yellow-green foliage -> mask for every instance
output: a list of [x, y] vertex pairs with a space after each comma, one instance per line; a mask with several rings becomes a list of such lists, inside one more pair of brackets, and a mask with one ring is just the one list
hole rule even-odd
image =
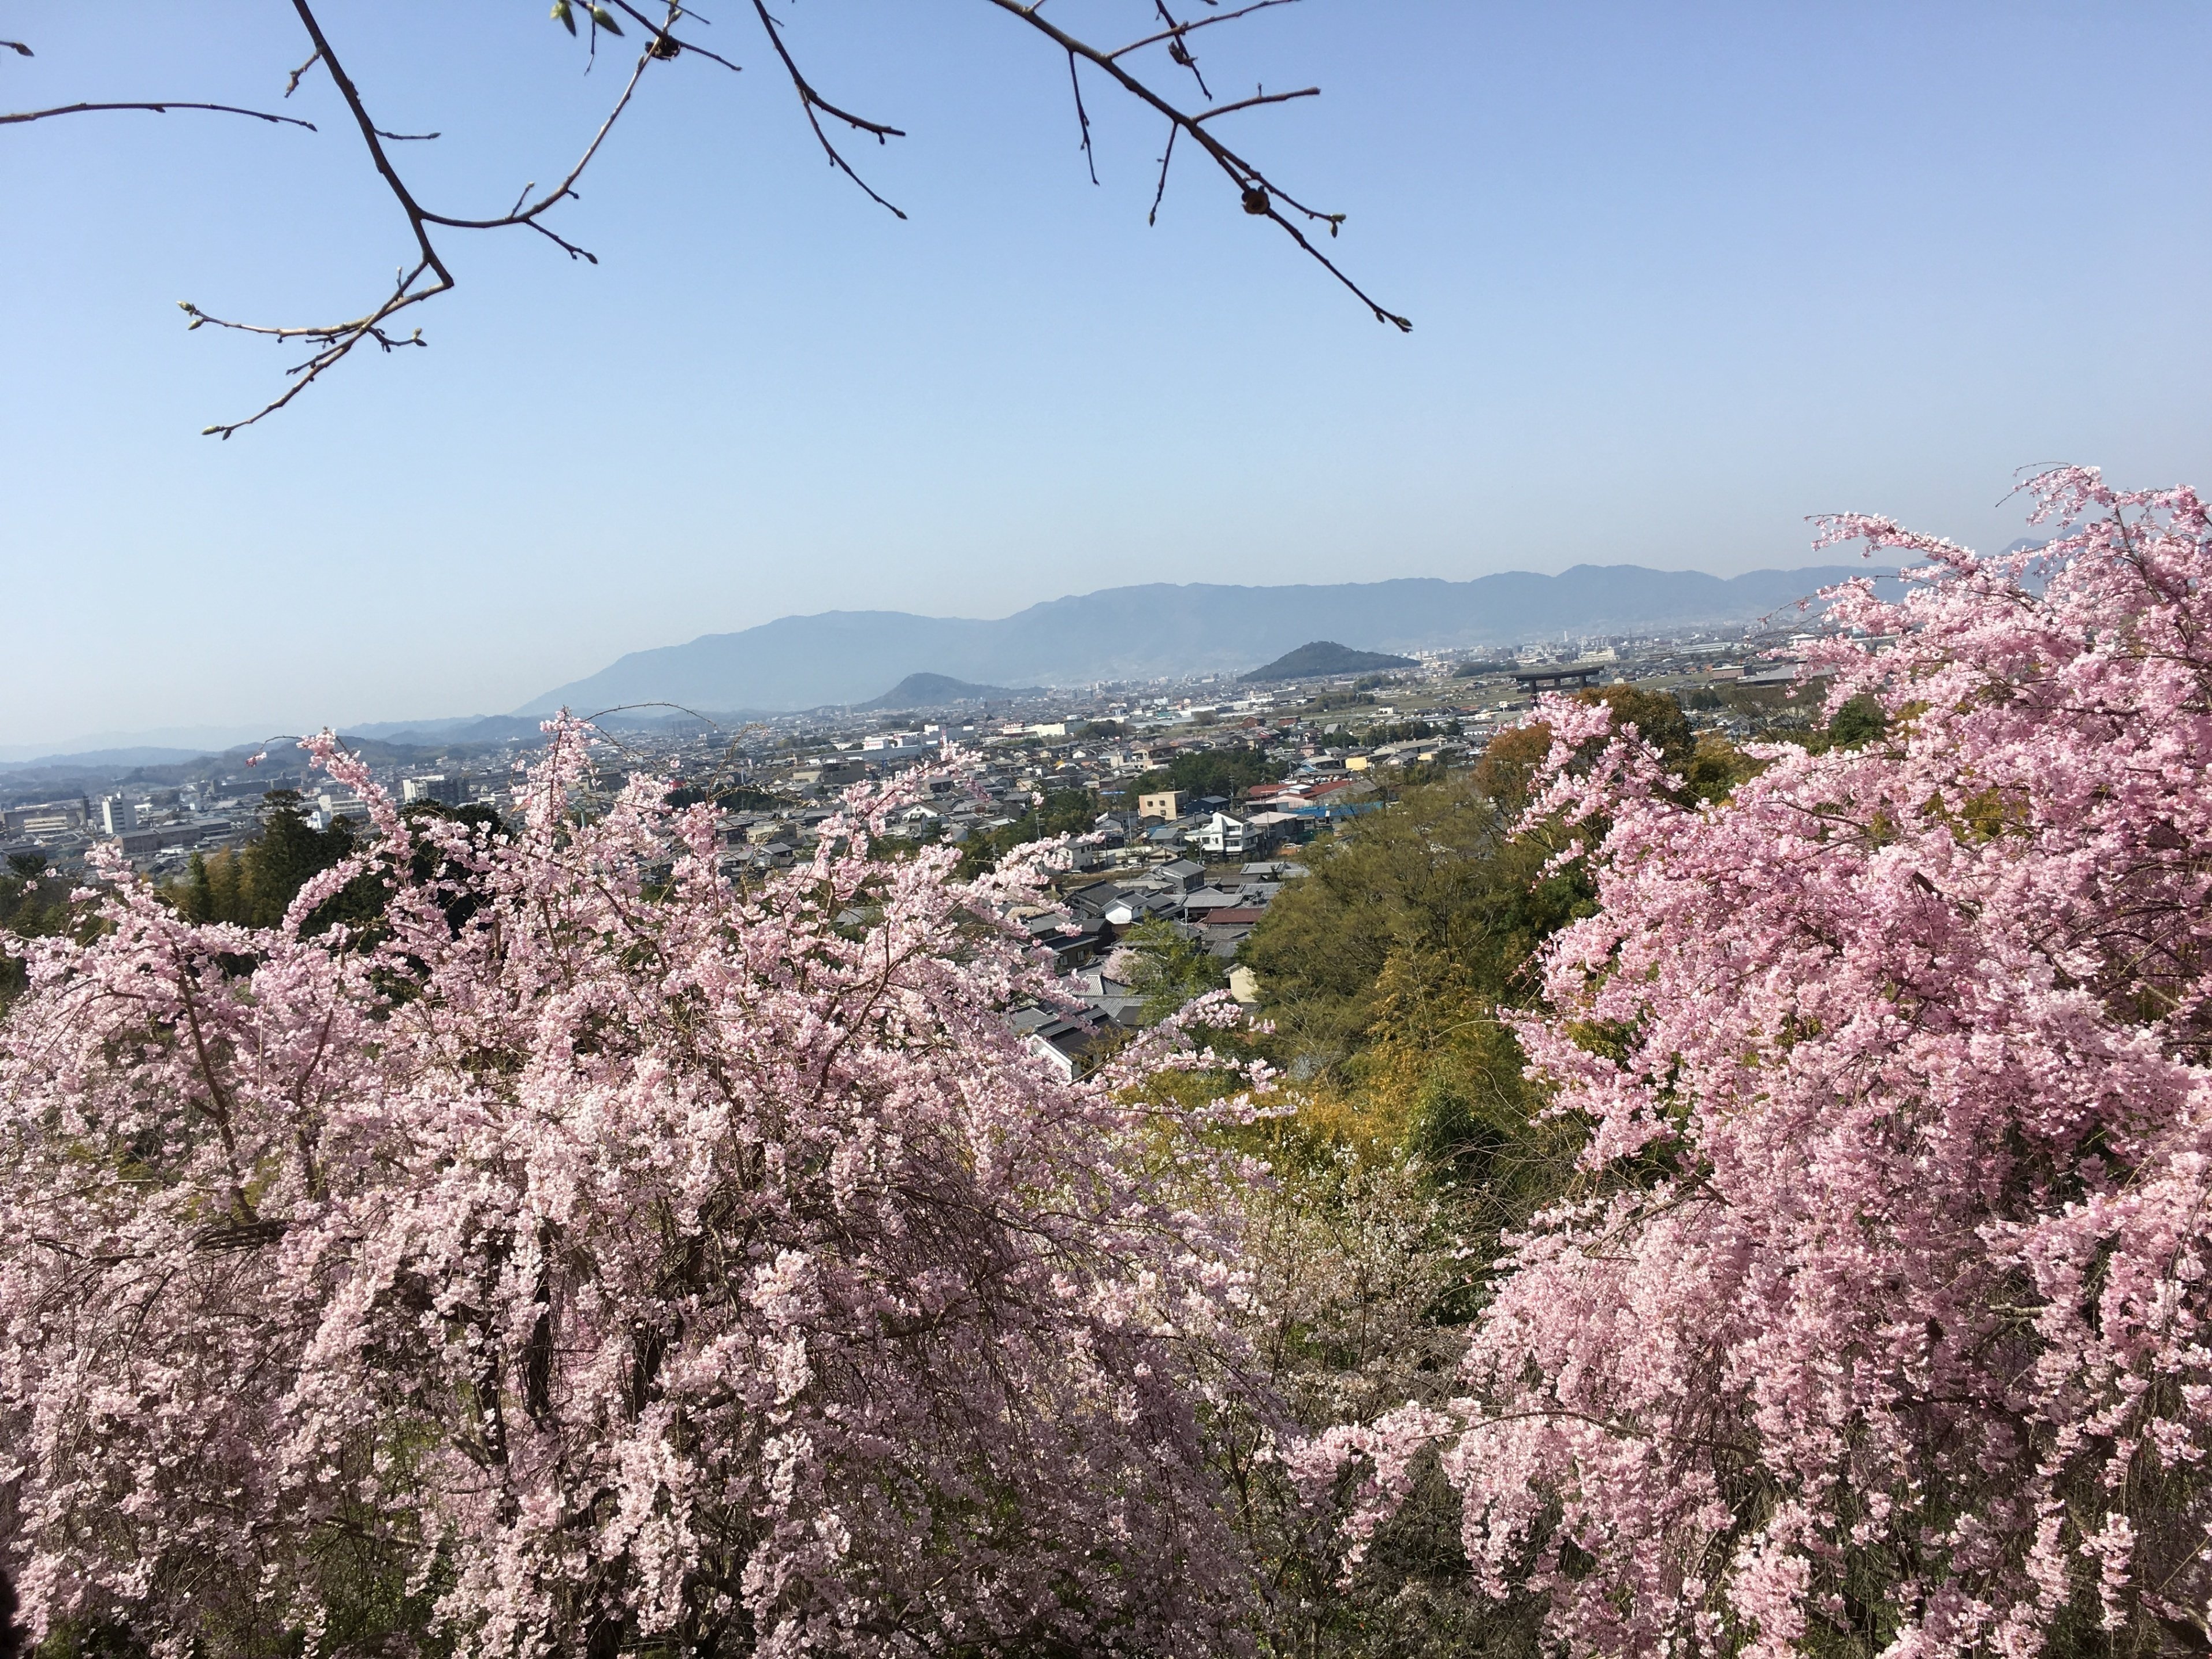
[[[1243, 959], [1258, 975], [1287, 1060], [1311, 1075], [1334, 1071], [1369, 1041], [1388, 997], [1407, 995], [1408, 977], [1449, 974], [1489, 1001], [1524, 1001], [1535, 988], [1528, 972], [1540, 939], [1589, 902], [1580, 876], [1543, 869], [1552, 848], [1540, 838], [1511, 836], [1515, 807], [1493, 800], [1473, 781], [1409, 789], [1401, 804], [1353, 821], [1338, 837], [1310, 851], [1310, 875], [1285, 885], [1244, 948]], [[1389, 988], [1383, 975], [1395, 957], [1406, 964]]]

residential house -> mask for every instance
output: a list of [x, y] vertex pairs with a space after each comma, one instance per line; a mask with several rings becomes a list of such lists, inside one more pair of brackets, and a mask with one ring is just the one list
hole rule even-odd
[[1082, 1073], [1084, 1058], [1094, 1043], [1095, 1033], [1085, 1023], [1058, 1012], [1033, 1006], [1016, 1010], [1012, 1017], [1016, 1030], [1023, 1035], [1025, 1048], [1064, 1079], [1073, 1080]]
[[1264, 908], [1241, 905], [1214, 909], [1204, 914], [1204, 919], [1194, 923], [1197, 935], [1215, 957], [1231, 957], [1265, 915]]
[[1101, 968], [1092, 967], [1077, 970], [1069, 976], [1071, 984], [1095, 1019], [1130, 1027], [1139, 1024], [1143, 1000], [1127, 983], [1110, 978]]
[[[1261, 850], [1269, 838], [1267, 828], [1260, 823], [1260, 815], [1242, 819], [1217, 810], [1190, 836], [1193, 843], [1215, 858], [1243, 858], [1250, 853]], [[1283, 821], [1283, 813], [1263, 815], [1277, 824]]]
[[1242, 892], [1232, 892], [1208, 886], [1184, 894], [1182, 899], [1182, 920], [1192, 922], [1203, 922], [1212, 913], [1243, 907], [1247, 902]]
[[1138, 811], [1140, 818], [1152, 818], [1171, 823], [1180, 817], [1179, 806], [1182, 792], [1170, 790], [1140, 794], [1138, 799]]

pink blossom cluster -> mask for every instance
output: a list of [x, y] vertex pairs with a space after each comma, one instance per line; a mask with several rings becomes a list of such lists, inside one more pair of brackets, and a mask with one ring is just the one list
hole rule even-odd
[[1887, 714], [1887, 734], [1855, 751], [1766, 748], [1767, 769], [1723, 805], [1685, 808], [1667, 798], [1656, 753], [1598, 708], [1552, 702], [1552, 783], [1534, 817], [1579, 827], [1601, 905], [1547, 948], [1548, 1012], [1522, 1027], [1534, 1067], [1589, 1133], [1581, 1191], [1512, 1242], [1449, 1409], [1416, 1407], [1318, 1437], [1293, 1462], [1315, 1490], [1349, 1480], [1353, 1548], [1388, 1516], [1429, 1447], [1462, 1498], [1465, 1550], [1491, 1590], [1544, 1595], [1551, 1633], [1577, 1654], [1791, 1653], [1840, 1642], [1872, 1654], [2026, 1656], [2111, 1642], [2205, 1652], [2211, 1567], [2212, 1087], [2205, 999], [2212, 969], [2212, 523], [2191, 490], [2122, 493], [2073, 468], [2033, 479], [2039, 518], [2061, 532], [2039, 552], [1987, 559], [1871, 517], [1829, 521], [1824, 539], [1903, 550], [1922, 561], [1900, 605], [1862, 580], [1829, 596], [1844, 632], [1820, 648], [1829, 708], [1867, 693]]
[[[1070, 1084], [1027, 1054], [1004, 1014], [1012, 998], [1057, 994], [1048, 969], [1000, 913], [1021, 874], [957, 883], [949, 851], [871, 860], [871, 798], [826, 830], [813, 861], [743, 889], [719, 876], [711, 810], [671, 811], [642, 783], [594, 819], [571, 809], [592, 734], [562, 720], [505, 832], [402, 816], [327, 735], [307, 746], [373, 808], [374, 847], [304, 890], [279, 930], [191, 925], [114, 865], [91, 940], [27, 942], [32, 988], [0, 1027], [0, 1543], [34, 1635], [70, 1620], [119, 1620], [165, 1656], [300, 1635], [313, 1652], [362, 1639], [363, 1607], [404, 1605], [416, 1632], [462, 1656], [671, 1650], [1237, 1652], [1249, 1647], [1251, 1575], [1221, 1504], [1208, 1424], [1265, 1405], [1234, 1326], [1249, 1290], [1222, 1167], [1194, 1120], [1247, 1109], [1142, 1103], [1145, 1068], [1188, 1063], [1214, 1007], [1151, 1034], [1120, 1067]], [[316, 907], [364, 876], [387, 890], [380, 925], [301, 936]]]

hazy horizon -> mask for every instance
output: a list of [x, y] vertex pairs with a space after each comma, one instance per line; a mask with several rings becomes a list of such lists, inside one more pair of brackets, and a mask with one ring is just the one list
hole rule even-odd
[[[1328, 252], [1415, 331], [1384, 330], [1196, 168], [1178, 171], [1147, 230], [1160, 134], [1100, 92], [1090, 100], [1102, 187], [1086, 182], [1062, 64], [1002, 17], [855, 0], [791, 12], [790, 42], [825, 94], [912, 134], [853, 155], [911, 218], [895, 222], [827, 168], [756, 37], [724, 18], [715, 36], [748, 70], [658, 70], [561, 224], [602, 261], [585, 266], [526, 233], [447, 240], [460, 289], [418, 313], [432, 349], [363, 360], [227, 444], [198, 434], [270, 396], [289, 357], [272, 345], [183, 327], [176, 301], [283, 322], [343, 313], [383, 283], [407, 236], [316, 76], [284, 109], [323, 125], [317, 135], [210, 116], [91, 115], [5, 129], [0, 179], [12, 232], [0, 295], [19, 319], [0, 433], [0, 572], [27, 614], [76, 600], [82, 619], [13, 635], [0, 752], [152, 729], [286, 726], [505, 709], [629, 652], [836, 608], [998, 617], [1053, 597], [1153, 580], [1276, 584], [1630, 563], [1725, 574], [1813, 563], [1807, 514], [1866, 508], [1986, 548], [2021, 534], [2018, 504], [1997, 505], [2022, 464], [2079, 459], [2130, 485], [2206, 481], [2208, 323], [2194, 276], [2212, 242], [2209, 112], [2191, 78], [2212, 42], [2212, 15], [2180, 4], [1657, 11], [1620, 3], [1478, 14], [1439, 0], [1376, 8], [1310, 0], [1218, 32], [1203, 60], [1217, 87], [1322, 85], [1322, 97], [1237, 116], [1238, 143], [1348, 222]], [[445, 211], [476, 211], [568, 161], [613, 88], [543, 14], [408, 4], [331, 19], [381, 119], [445, 134], [402, 161]], [[8, 26], [39, 55], [0, 62], [4, 106], [162, 94], [274, 106], [300, 52], [280, 16], [240, 0], [144, 16], [26, 0]]]
[[[214, 752], [283, 735], [265, 722], [106, 728], [63, 738], [38, 738], [0, 744], [0, 764], [134, 748], [195, 749]], [[502, 708], [453, 708], [396, 714], [373, 711], [357, 712], [349, 719], [326, 719], [319, 722], [342, 731], [510, 714], [547, 692], [543, 689]], [[1000, 617], [959, 617], [945, 612], [904, 612], [941, 620], [984, 621], [1007, 620], [1042, 605], [1085, 598], [1085, 594], [1063, 594], [1009, 611]], [[660, 641], [661, 647], [693, 644], [747, 630], [708, 629], [685, 639]], [[1148, 586], [1237, 587], [1332, 586], [1336, 584], [1192, 583]], [[568, 678], [573, 682], [617, 664], [617, 656]], [[1507, 571], [1484, 574], [1560, 575], [1577, 566], [1551, 572]], [[787, 621], [836, 613], [832, 612], [790, 613], [770, 621]], [[1807, 566], [1780, 568], [1830, 568], [1831, 565]], [[1212, 671], [1192, 669], [1194, 678]], [[1378, 580], [1431, 580], [1394, 577]], [[1626, 564], [1617, 568], [1639, 568]]]

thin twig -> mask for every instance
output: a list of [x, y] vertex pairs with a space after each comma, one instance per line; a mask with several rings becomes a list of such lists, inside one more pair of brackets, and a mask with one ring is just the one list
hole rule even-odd
[[1097, 171], [1090, 125], [1084, 104], [1079, 79], [1076, 57], [1072, 51], [1067, 55], [1068, 68], [1080, 132], [1080, 150], [1085, 159], [1091, 183], [1096, 186], [1099, 184]]
[[1171, 27], [1139, 39], [1105, 54], [1110, 58], [1118, 58], [1162, 41], [1176, 41], [1199, 29], [1234, 21], [1255, 12], [1279, 5], [1297, 3], [1297, 0], [1251, 0], [1251, 3], [1224, 12], [1216, 12], [1201, 18], [1175, 24]]
[[1164, 0], [1154, 0], [1156, 14], [1168, 27], [1166, 36], [1171, 59], [1188, 69], [1194, 76], [1202, 97], [1211, 102], [1212, 96], [1201, 72], [1183, 37], [1188, 30], [1169, 12]]
[[702, 22], [709, 21], [693, 10], [678, 6], [672, 7], [666, 21], [657, 24], [627, 0], [611, 0], [611, 4], [652, 33], [653, 40], [650, 48], [661, 60], [672, 60], [684, 52], [690, 52], [734, 72], [742, 72], [742, 66], [716, 54], [692, 40], [676, 37], [671, 31], [677, 16], [691, 16]]
[[570, 242], [535, 219], [525, 219], [521, 222], [549, 239], [568, 253], [572, 259], [580, 258], [595, 265], [599, 263], [597, 257], [587, 250]]
[[1194, 122], [1204, 122], [1222, 115], [1260, 106], [1274, 104], [1321, 94], [1319, 87], [1310, 87], [1291, 92], [1270, 94], [1257, 92], [1253, 97], [1224, 105], [1214, 106], [1193, 117]]
[[318, 131], [312, 122], [257, 110], [211, 103], [167, 100], [125, 102], [84, 102], [36, 111], [0, 114], [0, 125], [25, 123], [71, 113], [136, 111], [166, 113], [173, 109], [232, 113], [275, 124], [289, 125], [312, 131]]
[[283, 96], [289, 99], [296, 92], [303, 76], [320, 60], [321, 54], [319, 47], [306, 60], [289, 73]]
[[471, 220], [425, 212], [422, 216], [428, 222], [455, 228], [487, 230], [532, 221], [565, 198], [574, 196], [574, 185], [592, 161], [602, 144], [629, 103], [647, 67], [656, 59], [649, 47], [641, 53], [637, 64], [616, 103], [576, 163], [560, 183], [533, 204], [495, 219]]

